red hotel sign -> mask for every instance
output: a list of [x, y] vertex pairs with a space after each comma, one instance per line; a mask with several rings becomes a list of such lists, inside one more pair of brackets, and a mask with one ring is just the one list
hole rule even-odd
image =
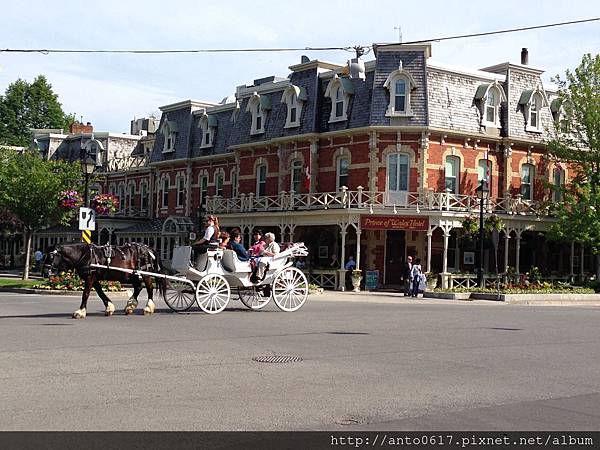
[[428, 218], [424, 217], [413, 217], [391, 216], [361, 216], [361, 229], [388, 230], [420, 230], [427, 231], [429, 226]]

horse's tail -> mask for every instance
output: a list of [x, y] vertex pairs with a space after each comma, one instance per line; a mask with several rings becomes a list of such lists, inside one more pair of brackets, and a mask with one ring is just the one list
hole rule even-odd
[[[154, 263], [153, 267], [155, 272], [161, 274], [166, 274], [167, 270], [162, 263], [159, 252], [152, 251], [152, 255], [154, 256]], [[167, 279], [163, 277], [155, 277], [156, 282], [159, 288], [160, 293], [163, 301], [166, 301], [167, 287]]]

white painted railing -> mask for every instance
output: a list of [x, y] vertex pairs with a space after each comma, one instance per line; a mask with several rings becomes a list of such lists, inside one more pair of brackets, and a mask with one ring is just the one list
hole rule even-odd
[[138, 156], [131, 156], [111, 159], [107, 161], [106, 172], [115, 172], [124, 171], [137, 168], [142, 168], [148, 166], [149, 162], [149, 155], [142, 155]]
[[336, 289], [337, 285], [338, 277], [338, 271], [334, 269], [314, 269], [310, 270], [305, 270], [303, 271], [309, 280], [309, 284], [314, 284], [325, 289]]
[[[208, 197], [206, 205], [207, 212], [216, 214], [263, 211], [316, 210], [339, 209], [356, 209], [372, 211], [379, 210], [386, 210], [391, 212], [404, 211], [451, 211], [471, 213], [475, 213], [479, 211], [480, 200], [474, 195], [466, 195], [428, 190], [417, 192], [408, 192], [401, 196], [396, 193], [376, 192], [366, 191], [360, 187], [352, 191], [344, 187], [338, 192], [297, 193], [284, 191], [275, 196], [257, 196], [253, 193], [240, 195], [233, 198], [226, 198], [219, 196]], [[537, 215], [541, 216], [549, 214], [539, 203], [522, 199], [520, 195], [505, 198], [489, 199], [485, 201], [484, 207], [486, 212], [491, 213], [506, 214]]]

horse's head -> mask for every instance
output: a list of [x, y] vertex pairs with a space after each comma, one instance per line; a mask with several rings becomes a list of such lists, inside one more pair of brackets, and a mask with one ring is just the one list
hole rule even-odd
[[76, 261], [81, 260], [81, 252], [79, 248], [81, 244], [67, 244], [63, 245], [59, 245], [47, 254], [44, 264], [48, 269], [48, 276], [55, 275], [63, 271], [76, 268]]

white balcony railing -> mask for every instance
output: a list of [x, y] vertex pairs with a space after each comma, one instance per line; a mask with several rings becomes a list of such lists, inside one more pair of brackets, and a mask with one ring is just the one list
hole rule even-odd
[[[367, 191], [359, 187], [353, 191], [343, 188], [337, 192], [303, 193], [283, 192], [275, 196], [257, 196], [252, 193], [248, 194], [242, 194], [233, 198], [226, 198], [219, 196], [208, 197], [206, 204], [207, 212], [220, 214], [231, 213], [266, 211], [314, 210], [341, 209], [354, 209], [372, 211], [376, 210], [403, 211], [431, 211], [435, 210], [474, 213], [479, 211], [480, 200], [474, 195], [465, 195], [429, 190], [418, 192], [405, 192], [402, 196], [394, 195], [384, 192], [375, 192]], [[532, 215], [543, 216], [548, 214], [547, 209], [537, 202], [523, 200], [521, 195], [504, 198], [492, 198], [487, 200], [484, 207], [487, 213]]]
[[149, 163], [149, 155], [141, 155], [139, 156], [131, 156], [111, 159], [107, 161], [106, 172], [117, 172], [146, 167]]

